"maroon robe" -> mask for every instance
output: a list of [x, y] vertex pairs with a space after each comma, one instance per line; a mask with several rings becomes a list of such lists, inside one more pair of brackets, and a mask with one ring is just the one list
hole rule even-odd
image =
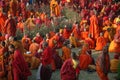
[[13, 59], [12, 64], [13, 70], [14, 80], [27, 80], [27, 77], [31, 75], [31, 73], [28, 67], [26, 62], [25, 61], [24, 56], [23, 58], [22, 52], [21, 54], [19, 50], [16, 50], [14, 53], [14, 57], [13, 55], [14, 61]]
[[61, 80], [76, 80], [77, 79], [76, 74], [80, 73], [79, 72], [79, 69], [77, 69], [79, 68], [75, 69], [73, 67], [72, 59], [67, 59], [69, 60], [66, 60], [62, 66], [60, 73], [61, 77]]

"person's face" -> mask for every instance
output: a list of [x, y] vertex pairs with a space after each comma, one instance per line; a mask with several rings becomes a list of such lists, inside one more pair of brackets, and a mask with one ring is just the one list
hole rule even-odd
[[14, 51], [14, 49], [9, 47], [8, 46], [8, 50], [13, 53]]

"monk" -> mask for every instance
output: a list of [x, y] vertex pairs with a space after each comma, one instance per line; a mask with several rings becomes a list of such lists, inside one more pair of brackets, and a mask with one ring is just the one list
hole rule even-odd
[[93, 13], [90, 18], [90, 25], [89, 30], [89, 34], [91, 34], [91, 36], [95, 41], [99, 36], [99, 31], [98, 20], [97, 16]]
[[3, 35], [4, 31], [2, 30], [4, 30], [4, 26], [6, 18], [2, 11], [2, 9], [0, 9], [0, 31]]
[[5, 22], [4, 29], [4, 33], [9, 34], [11, 36], [15, 36], [16, 34], [16, 23], [14, 19], [13, 20], [11, 13], [10, 15], [9, 13], [8, 18]]
[[118, 32], [117, 31], [113, 41], [111, 42], [109, 48], [109, 52], [120, 53], [120, 29]]
[[17, 37], [11, 37], [9, 38], [10, 44], [14, 45], [16, 49], [20, 50], [20, 51], [23, 55], [25, 51], [23, 46], [21, 42], [21, 41], [18, 40]]
[[21, 41], [24, 48], [24, 49], [28, 51], [29, 49], [29, 47], [31, 43], [31, 39], [26, 35], [25, 34]]
[[55, 0], [51, 0], [50, 4], [51, 16], [56, 16], [56, 17], [60, 16], [60, 8], [57, 1]]
[[29, 18], [28, 17], [25, 23], [25, 24], [29, 30], [33, 30], [35, 27], [34, 18], [33, 20], [33, 16], [32, 14]]
[[80, 65], [80, 69], [85, 70], [87, 70], [89, 67], [89, 65], [93, 65], [94, 64], [94, 60], [91, 55], [91, 50], [86, 50], [84, 53], [82, 52], [79, 57], [80, 64], [78, 65]]
[[88, 38], [88, 35], [89, 33], [85, 28], [84, 31], [81, 32], [81, 36], [82, 40], [84, 40]]
[[108, 45], [106, 45], [103, 49], [102, 53], [101, 53], [96, 62], [96, 70], [98, 75], [101, 80], [109, 80], [108, 77], [108, 73], [110, 69], [110, 61], [108, 51]]
[[41, 35], [39, 34], [41, 33], [37, 33], [35, 37], [34, 38], [34, 39], [37, 44], [41, 44], [40, 43], [43, 39]]
[[17, 9], [18, 5], [18, 4], [17, 0], [11, 0], [9, 5], [10, 9], [10, 14], [11, 12], [13, 16], [17, 16], [16, 15], [18, 8]]
[[35, 54], [35, 52], [36, 54], [39, 48], [39, 44], [37, 44], [33, 39], [32, 42], [29, 48], [30, 53], [31, 51], [31, 56], [34, 56]]
[[20, 53], [22, 52], [14, 48], [16, 47], [13, 45], [9, 45], [9, 47], [8, 48], [11, 53], [13, 53], [13, 58], [14, 58], [12, 62], [10, 64], [12, 65], [13, 73], [13, 77], [14, 75], [13, 79], [16, 80], [24, 80], [22, 79], [26, 80], [29, 78], [27, 77], [31, 75], [31, 73], [26, 63], [22, 54]]
[[19, 22], [17, 23], [17, 27], [23, 34], [25, 23], [24, 25], [24, 20], [19, 20]]
[[4, 66], [5, 66], [4, 63], [5, 65], [4, 61], [4, 56], [5, 52], [9, 51], [8, 50], [6, 46], [5, 47], [5, 42], [1, 42], [1, 43], [0, 47], [1, 45], [0, 52], [0, 70], [1, 68], [0, 72], [0, 80], [1, 80], [1, 78], [4, 78], [6, 73], [5, 74], [6, 70]]
[[54, 48], [58, 46], [58, 43], [60, 39], [60, 37], [59, 33], [56, 33], [50, 40], [49, 38], [49, 43], [48, 41], [49, 47]]
[[110, 62], [111, 66], [110, 67], [111, 72], [114, 72], [112, 73], [117, 72], [118, 68], [119, 60], [119, 56], [120, 55], [116, 54], [114, 56], [114, 60], [113, 58]]
[[87, 43], [88, 44], [90, 49], [94, 49], [95, 47], [95, 43], [93, 39], [92, 39], [90, 34], [89, 33], [88, 38], [85, 39], [85, 43]]
[[0, 34], [0, 42], [5, 40], [5, 36], [2, 36], [1, 32]]
[[78, 46], [77, 41], [77, 39], [75, 38], [73, 33], [72, 32], [69, 38], [70, 43], [72, 47], [77, 47]]
[[80, 29], [77, 23], [76, 25], [72, 32], [73, 33], [75, 38], [78, 40], [80, 39], [80, 33], [81, 35]]
[[79, 61], [78, 61], [76, 53], [72, 52], [74, 53], [71, 53], [71, 58], [67, 60], [64, 62], [60, 71], [61, 80], [78, 80], [79, 70], [80, 70], [79, 67], [78, 63], [79, 65]]
[[106, 38], [104, 38], [102, 33], [100, 33], [100, 37], [97, 38], [95, 50], [102, 50], [107, 43], [105, 39]]
[[105, 38], [107, 42], [111, 42], [114, 38], [115, 33], [115, 29], [111, 26], [111, 24], [106, 25], [108, 26], [103, 27], [103, 31], [105, 31], [104, 35], [104, 39]]
[[66, 42], [64, 42], [64, 46], [62, 48], [62, 60], [64, 61], [68, 60], [71, 56], [70, 57], [71, 53], [71, 49], [68, 47], [68, 43]]
[[55, 32], [54, 31], [50, 31], [49, 34], [51, 39], [55, 34]]
[[67, 27], [66, 24], [63, 30], [63, 37], [64, 39], [68, 39], [70, 35], [70, 31]]
[[[52, 62], [53, 64], [52, 53], [52, 48], [51, 48], [47, 45], [49, 44], [45, 42], [43, 45], [43, 50], [41, 60], [42, 62], [39, 67], [37, 77], [38, 80], [40, 79], [43, 80], [50, 80], [51, 78], [53, 68], [52, 64], [53, 66]], [[46, 78], [46, 76], [47, 76], [47, 77]]]
[[0, 56], [3, 56], [5, 52], [9, 51], [8, 50], [4, 41], [2, 41], [0, 47], [1, 47], [0, 50]]

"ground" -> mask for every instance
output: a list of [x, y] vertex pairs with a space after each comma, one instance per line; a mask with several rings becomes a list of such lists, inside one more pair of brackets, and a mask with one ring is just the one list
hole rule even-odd
[[[79, 78], [79, 80], [99, 80], [99, 78], [96, 72], [90, 72], [84, 71], [80, 71]], [[60, 80], [60, 70], [55, 70], [57, 71], [53, 72], [51, 80]], [[37, 70], [32, 70], [31, 73], [32, 71], [32, 76], [30, 76], [28, 80], [36, 80], [36, 76]], [[96, 59], [100, 53], [100, 51], [96, 51], [92, 50], [93, 54], [91, 55], [94, 57], [95, 61]], [[115, 80], [114, 77], [118, 74], [116, 73], [109, 73], [109, 80]], [[76, 49], [72, 49], [72, 51], [76, 52], [77, 54], [79, 50], [78, 48], [74, 48]], [[112, 59], [114, 54], [115, 53], [109, 53], [110, 55], [111, 60]], [[60, 52], [58, 53], [61, 53], [61, 50], [59, 50]], [[47, 76], [46, 75], [46, 77], [47, 77]]]

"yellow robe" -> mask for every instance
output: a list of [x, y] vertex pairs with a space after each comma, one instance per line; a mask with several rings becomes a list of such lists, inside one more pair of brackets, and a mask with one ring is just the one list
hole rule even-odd
[[73, 46], [77, 47], [77, 45], [76, 38], [72, 36], [69, 37], [69, 39], [72, 46], [73, 44]]
[[118, 69], [119, 59], [113, 59], [109, 62], [111, 63], [111, 67], [110, 68], [111, 72], [117, 72]]
[[50, 3], [51, 15], [52, 17], [54, 13], [55, 16], [60, 16], [60, 8], [57, 1], [56, 0], [52, 0]]

